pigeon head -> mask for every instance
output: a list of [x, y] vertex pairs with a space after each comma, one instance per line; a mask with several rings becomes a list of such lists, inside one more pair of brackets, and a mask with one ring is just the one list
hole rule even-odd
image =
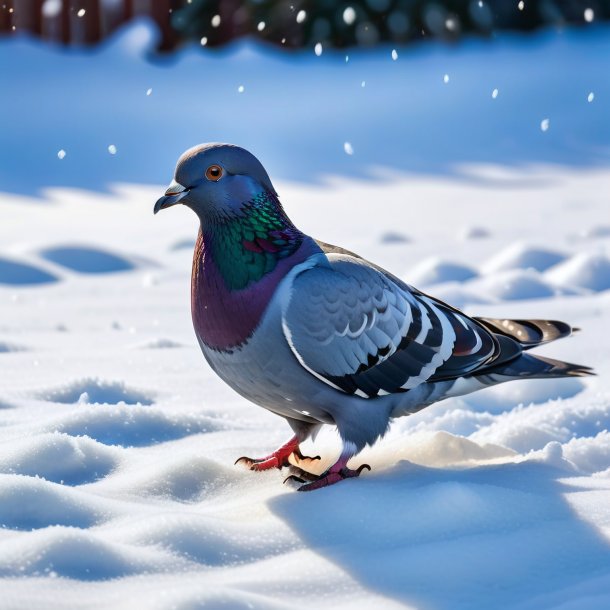
[[196, 146], [186, 151], [179, 159], [176, 168], [174, 178], [163, 197], [156, 202], [154, 209], [155, 214], [160, 210], [181, 203], [191, 208], [204, 223], [217, 217], [223, 218], [240, 215], [243, 204], [262, 194], [269, 193], [277, 197], [275, 190], [266, 171], [256, 157], [243, 148], [229, 144], [209, 143]]

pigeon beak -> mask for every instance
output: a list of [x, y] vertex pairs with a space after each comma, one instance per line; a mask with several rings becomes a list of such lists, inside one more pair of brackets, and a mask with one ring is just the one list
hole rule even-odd
[[165, 193], [166, 194], [157, 201], [154, 207], [154, 214], [161, 210], [172, 206], [180, 202], [179, 201], [189, 194], [189, 189], [176, 182], [174, 179], [172, 181]]

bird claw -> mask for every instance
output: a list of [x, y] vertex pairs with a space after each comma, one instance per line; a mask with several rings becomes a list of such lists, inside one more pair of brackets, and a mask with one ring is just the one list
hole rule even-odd
[[293, 480], [298, 479], [298, 481], [303, 483], [317, 480], [320, 476], [293, 465], [290, 465], [289, 470], [291, 474], [284, 480], [284, 484], [289, 479]]
[[298, 464], [305, 461], [308, 465], [312, 462], [321, 460], [321, 455], [311, 456], [304, 456], [298, 447], [291, 455], [294, 456], [295, 460]]
[[283, 482], [285, 483], [288, 481], [302, 483], [297, 489], [297, 491], [311, 491], [332, 485], [344, 479], [349, 478], [358, 477], [364, 469], [370, 471], [371, 467], [367, 464], [363, 464], [355, 470], [344, 467], [338, 470], [330, 469], [318, 477], [312, 478], [307, 482], [300, 477], [295, 475], [289, 477]]
[[234, 463], [234, 465], [236, 465], [242, 461], [244, 461], [247, 467], [250, 468], [255, 461], [254, 459], [244, 456], [240, 456]]
[[288, 484], [298, 490], [300, 488], [299, 485], [305, 484], [306, 480], [294, 474], [289, 476], [283, 481], [283, 484]]
[[262, 471], [274, 468], [280, 469], [285, 466], [289, 465], [287, 457], [280, 461], [276, 455], [272, 455], [267, 457], [259, 459], [255, 459], [244, 456], [240, 457], [235, 461], [234, 465], [243, 462], [249, 470], [256, 471]]
[[274, 468], [281, 469], [284, 467], [296, 467], [288, 460], [292, 455], [297, 463], [311, 463], [312, 461], [321, 460], [320, 456], [311, 457], [303, 455], [298, 448], [290, 453], [280, 452], [276, 452], [266, 457], [258, 459], [242, 456], [235, 461], [234, 466], [242, 462], [249, 469], [253, 471], [259, 471], [268, 470]]

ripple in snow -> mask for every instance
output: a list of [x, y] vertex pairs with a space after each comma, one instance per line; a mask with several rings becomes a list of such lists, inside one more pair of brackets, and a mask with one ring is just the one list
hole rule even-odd
[[40, 393], [39, 397], [45, 400], [67, 404], [118, 404], [123, 403], [129, 405], [151, 405], [153, 401], [152, 397], [142, 392], [129, 388], [123, 381], [111, 382], [93, 378], [87, 378], [67, 384], [63, 387]]
[[380, 236], [380, 242], [386, 244], [392, 244], [409, 243], [411, 240], [405, 234], [394, 231], [387, 231]]
[[43, 258], [51, 262], [69, 269], [76, 272], [92, 274], [118, 272], [131, 270], [135, 267], [134, 263], [126, 258], [113, 252], [107, 251], [100, 248], [95, 248], [83, 246], [56, 246], [43, 249], [39, 251], [39, 255]]
[[0, 523], [11, 529], [24, 530], [43, 528], [54, 525], [60, 525], [83, 528], [89, 527], [100, 521], [103, 515], [101, 511], [95, 507], [95, 500], [86, 501], [86, 497], [82, 492], [40, 479], [12, 474], [0, 475], [0, 496], [3, 500], [0, 504]]
[[469, 266], [442, 260], [437, 258], [431, 258], [423, 261], [419, 264], [410, 272], [406, 276], [406, 280], [413, 285], [429, 285], [450, 282], [463, 282], [474, 278], [478, 276], [477, 271]]
[[73, 437], [66, 434], [54, 433], [48, 433], [5, 443], [0, 459], [0, 472], [17, 474], [43, 478], [49, 481], [71, 485], [78, 485], [92, 482], [109, 474], [117, 465], [116, 451], [85, 437]]
[[0, 257], [0, 284], [19, 285], [31, 285], [49, 283], [59, 280], [56, 276], [40, 268], [27, 263], [15, 261], [4, 257]]
[[534, 269], [537, 271], [543, 271], [565, 260], [568, 257], [563, 253], [553, 250], [540, 247], [535, 247], [520, 243], [515, 243], [502, 251], [492, 258], [484, 267], [484, 271], [487, 273], [517, 269]]
[[156, 338], [134, 346], [138, 349], [167, 349], [180, 348], [184, 346], [178, 342], [165, 338]]
[[562, 292], [557, 288], [544, 280], [535, 270], [527, 270], [515, 269], [484, 278], [476, 284], [477, 290], [500, 300], [521, 300], [547, 298], [552, 297]]
[[216, 431], [222, 427], [215, 419], [201, 415], [181, 415], [171, 416], [158, 409], [151, 407], [116, 405], [98, 406], [86, 406], [73, 410], [58, 421], [53, 421], [49, 429], [67, 433], [73, 436], [87, 436], [106, 445], [119, 445], [125, 447], [139, 447], [153, 445], [186, 437], [192, 435]]
[[23, 347], [18, 345], [6, 342], [0, 341], [0, 354], [3, 353], [16, 352], [25, 351], [26, 348]]
[[610, 289], [610, 259], [601, 254], [582, 253], [573, 257], [564, 263], [549, 271], [546, 275], [552, 281], [563, 286], [573, 286], [598, 292]]
[[27, 539], [18, 540], [14, 538], [0, 550], [0, 574], [15, 576], [42, 576], [51, 573], [56, 576], [83, 581], [97, 581], [123, 577], [132, 574], [149, 573], [157, 570], [167, 558], [165, 551], [139, 548], [113, 542], [90, 532], [67, 528], [51, 528], [31, 534]]

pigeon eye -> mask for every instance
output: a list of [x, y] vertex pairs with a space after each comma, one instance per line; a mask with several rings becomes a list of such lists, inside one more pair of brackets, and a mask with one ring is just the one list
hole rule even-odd
[[208, 180], [213, 181], [217, 181], [221, 179], [224, 175], [224, 171], [222, 167], [218, 165], [212, 165], [207, 168], [205, 175]]

